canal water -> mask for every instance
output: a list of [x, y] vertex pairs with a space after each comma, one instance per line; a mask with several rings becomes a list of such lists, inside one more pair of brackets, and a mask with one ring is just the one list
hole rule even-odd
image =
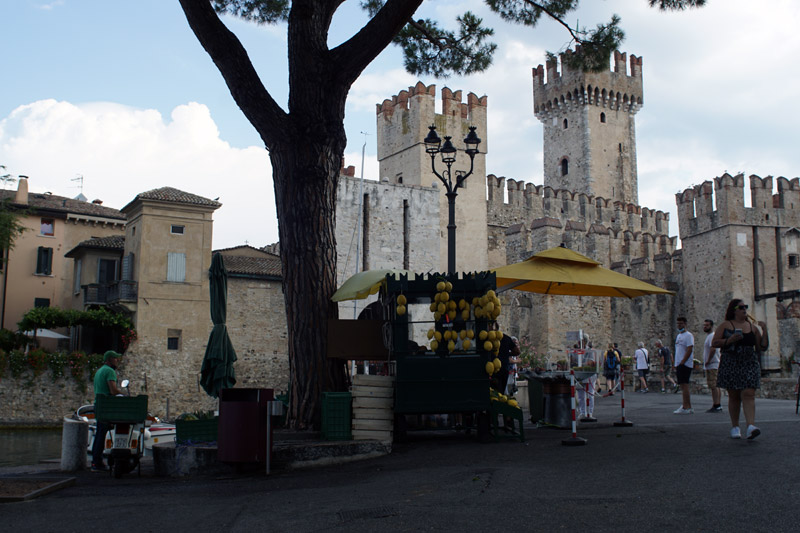
[[37, 464], [41, 461], [61, 458], [61, 428], [41, 429], [5, 429], [0, 426], [0, 467], [32, 465]]

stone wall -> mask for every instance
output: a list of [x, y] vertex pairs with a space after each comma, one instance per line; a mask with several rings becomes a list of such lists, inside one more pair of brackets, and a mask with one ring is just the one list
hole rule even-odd
[[0, 424], [25, 424], [60, 425], [63, 417], [74, 413], [80, 406], [93, 403], [93, 386], [86, 380], [84, 389], [71, 377], [61, 377], [53, 381], [51, 371], [47, 370], [35, 379], [31, 371], [26, 372], [18, 379], [12, 378], [7, 370], [6, 376], [0, 380]]

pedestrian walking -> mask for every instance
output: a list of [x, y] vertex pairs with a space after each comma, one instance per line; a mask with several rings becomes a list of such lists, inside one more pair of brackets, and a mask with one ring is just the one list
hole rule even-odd
[[746, 439], [754, 439], [762, 432], [755, 424], [755, 389], [760, 387], [760, 366], [758, 352], [767, 350], [769, 345], [766, 323], [762, 321], [753, 324], [754, 320], [748, 320], [747, 310], [748, 306], [740, 299], [734, 299], [729, 302], [725, 315], [725, 321], [717, 328], [711, 345], [721, 349], [721, 353], [717, 383], [719, 387], [727, 389], [728, 395], [728, 409], [732, 427], [730, 433], [731, 438], [738, 439], [742, 437], [739, 422], [740, 409], [743, 409], [747, 425]]
[[704, 368], [706, 376], [706, 381], [712, 396], [712, 407], [705, 412], [714, 413], [722, 412], [721, 401], [721, 392], [717, 384], [718, 369], [720, 360], [719, 349], [712, 347], [713, 338], [715, 334], [713, 330], [714, 322], [710, 319], [705, 319], [703, 326], [703, 330], [707, 335], [704, 342], [703, 355]]
[[603, 369], [603, 374], [606, 379], [607, 389], [607, 393], [603, 396], [606, 397], [614, 394], [615, 385], [619, 371], [620, 359], [618, 353], [614, 348], [613, 344], [610, 342], [604, 356]]
[[649, 372], [649, 355], [643, 342], [639, 342], [635, 351], [636, 366], [640, 384], [639, 392], [644, 393], [648, 393], [649, 391], [647, 380]]
[[678, 393], [679, 387], [672, 377], [673, 370], [672, 359], [672, 355], [668, 347], [664, 346], [660, 339], [656, 339], [655, 344], [662, 370], [661, 375], [661, 392], [666, 393], [665, 385], [668, 380], [674, 393]]

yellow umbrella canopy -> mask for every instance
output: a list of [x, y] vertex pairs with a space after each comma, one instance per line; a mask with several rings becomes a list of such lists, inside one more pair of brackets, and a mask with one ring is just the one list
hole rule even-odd
[[386, 274], [393, 274], [396, 276], [402, 274], [409, 275], [413, 275], [410, 271], [398, 269], [377, 269], [375, 270], [369, 270], [357, 273], [344, 282], [340, 288], [335, 292], [331, 299], [335, 302], [360, 299], [364, 299], [371, 294], [376, 294], [380, 289], [381, 285], [385, 284]]
[[511, 289], [543, 294], [585, 296], [634, 297], [652, 294], [674, 294], [672, 292], [603, 267], [596, 261], [564, 247], [556, 247], [538, 253], [524, 261], [493, 269], [496, 275], [498, 292]]

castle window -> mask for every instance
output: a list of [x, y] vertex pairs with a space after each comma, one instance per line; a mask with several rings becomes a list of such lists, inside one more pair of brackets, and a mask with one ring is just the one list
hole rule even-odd
[[40, 275], [51, 275], [52, 273], [53, 249], [46, 247], [38, 247], [37, 252], [37, 260], [35, 274]]
[[185, 232], [185, 226], [181, 225], [171, 225], [171, 234], [179, 235], [183, 235]]
[[565, 158], [561, 160], [561, 174], [562, 176], [566, 176], [568, 174], [569, 170], [568, 160]]
[[600, 122], [602, 123], [606, 123], [606, 116], [604, 112], [600, 114]]
[[167, 334], [167, 349], [172, 351], [176, 351], [180, 350], [181, 346], [181, 338], [182, 330], [174, 329], [168, 329]]
[[50, 306], [50, 299], [48, 298], [35, 298], [34, 301], [34, 308], [49, 308]]
[[185, 276], [186, 254], [182, 253], [178, 253], [168, 252], [167, 257], [167, 281], [172, 282], [185, 282]]
[[788, 257], [788, 264], [789, 268], [798, 268], [800, 265], [800, 255], [796, 254], [789, 254]]
[[568, 120], [565, 118], [563, 121], [563, 128], [566, 129], [568, 128]]
[[619, 148], [619, 152], [622, 153], [623, 151], [623, 147], [621, 143], [619, 143], [618, 148]]
[[396, 183], [398, 184], [402, 184], [403, 182], [403, 178], [402, 173], [398, 173], [396, 176]]

